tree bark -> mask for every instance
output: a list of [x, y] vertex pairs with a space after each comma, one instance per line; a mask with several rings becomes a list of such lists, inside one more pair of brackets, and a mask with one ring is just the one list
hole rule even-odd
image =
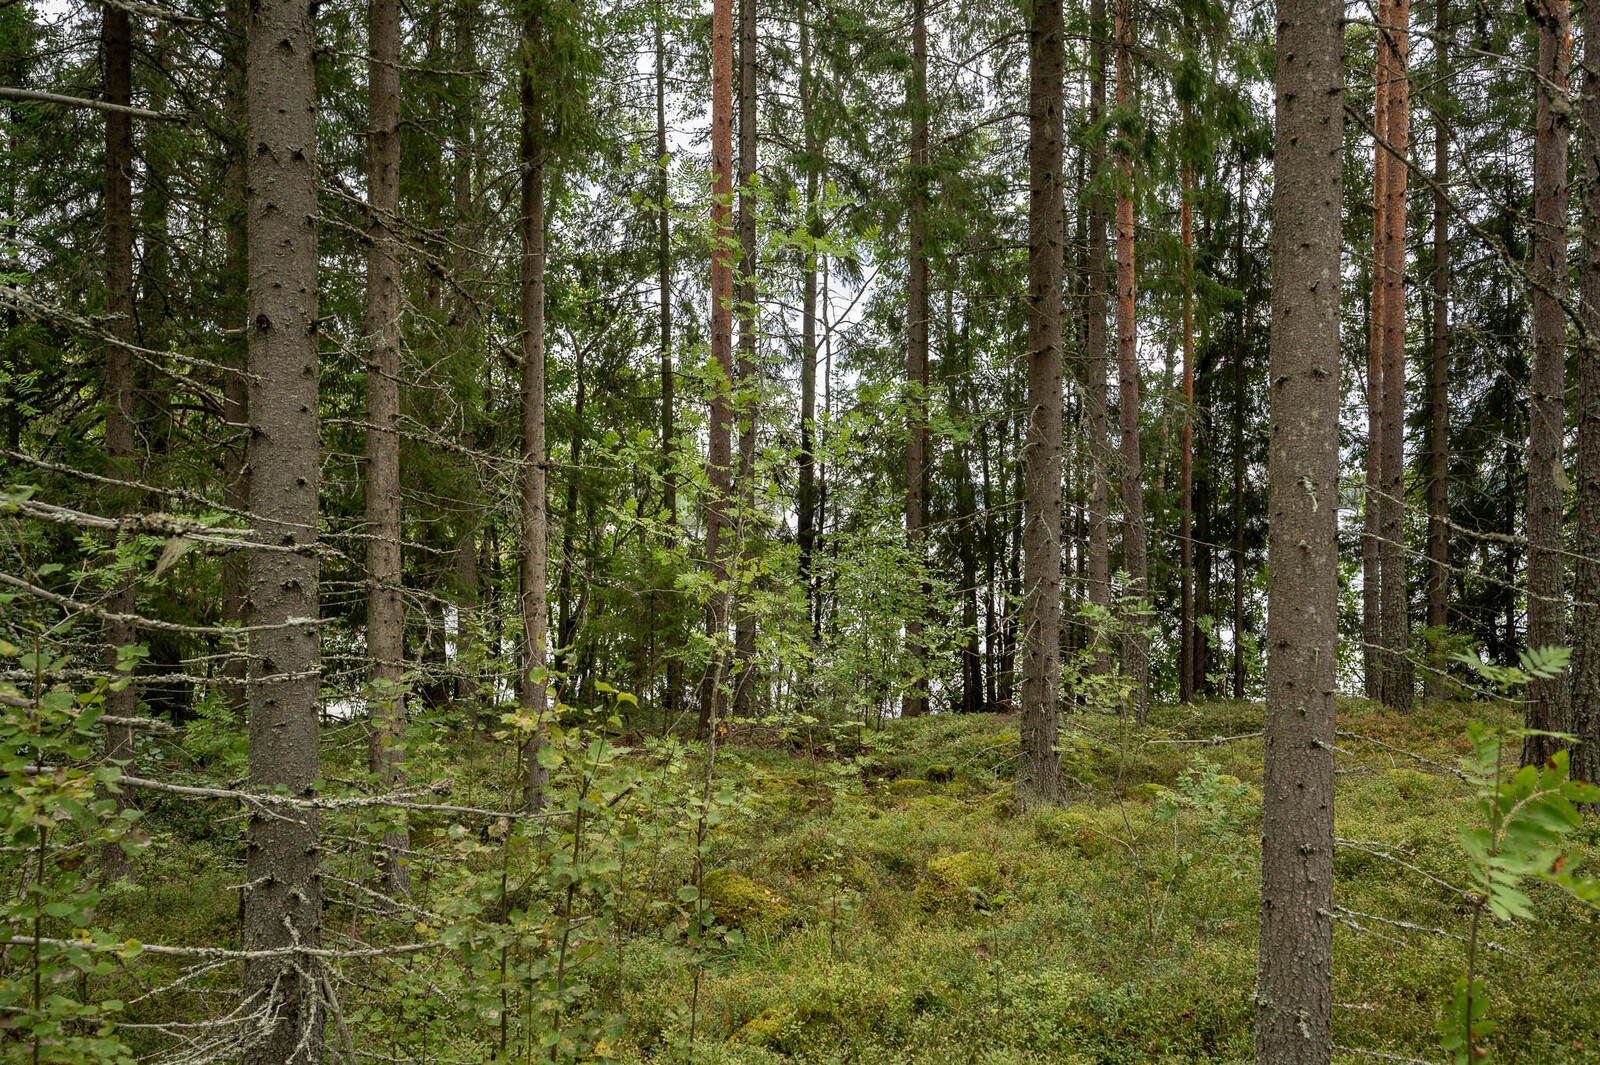
[[[518, 696], [520, 709], [533, 723], [533, 730], [523, 749], [523, 808], [534, 813], [543, 807], [546, 772], [537, 760], [549, 708], [547, 683], [543, 675], [548, 663], [548, 534], [545, 351], [545, 176], [546, 158], [536, 106], [532, 72], [524, 69], [520, 76], [521, 118], [519, 153], [521, 173], [520, 390], [521, 449], [520, 502], [523, 545], [520, 567], [521, 644], [519, 648]], [[533, 48], [542, 31], [531, 13], [522, 28], [526, 47]]]
[[[1130, 146], [1119, 137], [1119, 178], [1117, 205], [1117, 301], [1119, 407], [1121, 430], [1121, 491], [1123, 507], [1123, 569], [1129, 577], [1126, 593], [1135, 603], [1126, 623], [1122, 652], [1124, 672], [1132, 682], [1135, 714], [1142, 725], [1149, 707], [1149, 640], [1144, 631], [1147, 620], [1147, 533], [1145, 525], [1140, 427], [1140, 382], [1137, 355], [1135, 229], [1133, 194], [1134, 171]], [[1133, 106], [1130, 0], [1114, 0], [1117, 46], [1117, 108], [1124, 123]]]
[[[1105, 163], [1104, 138], [1095, 131], [1090, 140], [1090, 191], [1088, 253], [1086, 386], [1085, 391], [1089, 440], [1088, 529], [1088, 600], [1102, 611], [1110, 609], [1109, 496], [1110, 456], [1108, 413], [1107, 317], [1108, 313], [1108, 220], [1105, 193], [1099, 182], [1103, 180]], [[1091, 0], [1091, 49], [1090, 124], [1097, 128], [1106, 119], [1107, 35], [1105, 0]], [[1109, 674], [1113, 666], [1105, 634], [1097, 628], [1093, 638], [1096, 649], [1095, 667], [1100, 674]]]
[[[226, 263], [223, 285], [227, 326], [240, 332], [241, 339], [229, 343], [229, 370], [223, 374], [223, 419], [232, 438], [222, 452], [224, 507], [235, 516], [248, 513], [250, 504], [246, 451], [248, 436], [247, 342], [243, 338], [247, 317], [246, 155], [247, 131], [245, 89], [246, 0], [229, 0], [227, 11], [230, 32], [224, 58], [226, 77], [227, 150], [225, 239]], [[245, 625], [248, 616], [247, 557], [234, 551], [223, 558], [221, 566], [222, 619], [225, 625]], [[248, 663], [241, 640], [226, 638], [222, 693], [229, 707], [243, 720], [246, 713]]]
[[1385, 660], [1382, 666], [1381, 702], [1397, 710], [1409, 710], [1414, 698], [1414, 670], [1409, 657], [1409, 594], [1404, 547], [1404, 471], [1406, 300], [1405, 289], [1410, 102], [1409, 61], [1410, 0], [1392, 0], [1386, 38], [1391, 50], [1387, 137], [1392, 154], [1385, 172], [1385, 262], [1382, 274], [1384, 303], [1382, 324], [1384, 336], [1379, 545], [1381, 595], [1380, 624]]
[[[319, 446], [317, 182], [314, 47], [315, 4], [309, 0], [256, 0], [248, 8], [246, 87], [250, 125], [247, 158], [249, 295], [249, 460], [255, 540], [297, 550], [253, 552], [249, 560], [250, 645], [249, 782], [252, 788], [311, 798], [319, 771]], [[320, 948], [321, 901], [319, 823], [310, 809], [250, 818], [244, 893], [243, 947], [249, 951]], [[323, 1013], [319, 959], [304, 953], [254, 958], [243, 965], [244, 1012], [267, 1010], [269, 1019], [243, 1054], [244, 1065], [317, 1065], [323, 1057]]]
[[728, 554], [733, 544], [724, 542], [731, 532], [730, 507], [731, 473], [733, 264], [736, 255], [731, 218], [733, 191], [733, 101], [732, 0], [714, 0], [712, 27], [712, 121], [711, 138], [713, 251], [711, 265], [711, 354], [715, 375], [708, 431], [707, 559], [713, 586], [707, 605], [706, 628], [711, 653], [702, 682], [698, 738], [706, 738], [713, 718], [721, 716], [721, 688], [730, 600]]
[[[739, 497], [741, 534], [738, 538], [741, 554], [749, 552], [755, 501], [754, 470], [761, 391], [756, 356], [756, 208], [753, 185], [757, 168], [757, 95], [756, 62], [757, 32], [756, 0], [740, 0], [739, 106], [739, 238], [740, 242], [738, 379], [739, 383]], [[755, 675], [757, 623], [748, 595], [739, 595], [737, 609], [733, 709], [735, 716], [751, 715]]]
[[[135, 401], [133, 343], [135, 322], [132, 215], [132, 175], [134, 159], [130, 114], [110, 110], [105, 117], [105, 277], [108, 316], [104, 379], [105, 437], [109, 476], [128, 481], [136, 478]], [[103, 9], [102, 40], [106, 101], [130, 107], [132, 87], [132, 33], [130, 16], [125, 9], [107, 6]], [[105, 724], [104, 756], [107, 762], [123, 763], [130, 772], [136, 773], [133, 730], [122, 724]], [[117, 842], [102, 847], [100, 877], [107, 884], [133, 877], [133, 865]], [[105, 710], [112, 716], [125, 718], [137, 716], [139, 694], [130, 675], [121, 687], [108, 693]], [[131, 615], [137, 611], [137, 586], [132, 574], [118, 578], [105, 607], [112, 614]], [[138, 642], [132, 623], [116, 619], [105, 626], [112, 665], [120, 649]], [[112, 509], [121, 514], [135, 507], [131, 488], [113, 485], [111, 491]], [[126, 788], [113, 798], [119, 814], [133, 805]]]
[[[1527, 633], [1529, 648], [1564, 645], [1567, 639], [1565, 572], [1562, 532], [1566, 478], [1563, 469], [1566, 316], [1560, 302], [1567, 288], [1568, 152], [1568, 84], [1570, 16], [1567, 0], [1535, 0], [1530, 6], [1539, 28], [1537, 96], [1535, 135], [1532, 320], [1534, 356], [1529, 385], [1530, 420], [1526, 527], [1529, 553], [1527, 568]], [[1529, 684], [1525, 719], [1528, 729], [1566, 731], [1567, 678], [1563, 676]], [[1542, 764], [1560, 745], [1549, 736], [1530, 736], [1524, 744], [1523, 763]]]
[[[399, 208], [401, 143], [400, 16], [398, 0], [369, 0], [368, 238], [365, 323], [367, 347], [366, 378], [366, 515], [368, 706], [370, 726], [369, 769], [384, 793], [403, 788], [405, 772], [404, 617], [401, 598], [400, 409], [400, 244], [395, 232]], [[403, 896], [409, 892], [409, 874], [404, 854], [409, 848], [409, 833], [403, 828], [384, 834], [384, 875], [391, 894]]]
[[1585, 178], [1582, 200], [1583, 243], [1579, 269], [1583, 319], [1579, 333], [1577, 368], [1578, 372], [1577, 513], [1575, 544], [1572, 681], [1570, 716], [1566, 729], [1580, 740], [1570, 751], [1572, 777], [1587, 782], [1600, 784], [1600, 4], [1590, 3], [1583, 8], [1584, 38], [1582, 116], [1579, 145], [1581, 170]]
[[[926, 562], [925, 493], [927, 470], [928, 306], [928, 263], [925, 249], [926, 233], [928, 141], [926, 0], [915, 0], [912, 45], [912, 69], [908, 92], [908, 108], [911, 113], [910, 172], [910, 202], [908, 216], [907, 369], [907, 423], [905, 520], [908, 554], [918, 569]], [[927, 603], [920, 583], [905, 625], [907, 650], [913, 675], [912, 685], [902, 700], [902, 716], [913, 717], [928, 712], [927, 660], [923, 636]]]
[[[1191, 166], [1185, 162], [1182, 172], [1182, 198], [1180, 208], [1180, 226], [1183, 249], [1184, 290], [1182, 346], [1182, 384], [1185, 408], [1180, 434], [1180, 556], [1181, 578], [1180, 601], [1180, 704], [1193, 703], [1196, 691], [1194, 664], [1195, 627], [1194, 622], [1193, 473], [1194, 369], [1193, 241], [1192, 212], [1193, 176]], [[1189, 118], [1189, 106], [1184, 107], [1186, 125]]]
[[1056, 750], [1060, 677], [1061, 461], [1063, 431], [1062, 290], [1064, 269], [1062, 172], [1064, 129], [1062, 112], [1065, 53], [1061, 0], [1035, 0], [1030, 28], [1029, 259], [1027, 402], [1029, 417], [1025, 447], [1023, 637], [1020, 748], [1014, 791], [1021, 807], [1036, 807], [1056, 803], [1060, 796], [1060, 763]]
[[1268, 655], [1264, 750], [1261, 917], [1257, 978], [1255, 1059], [1258, 1065], [1326, 1065], [1331, 1057], [1335, 706], [1338, 604], [1337, 510], [1339, 461], [1341, 180], [1343, 167], [1343, 5], [1336, 0], [1280, 0], [1278, 7], [1272, 278], [1269, 477], [1270, 481]]
[[[1431, 358], [1429, 364], [1429, 425], [1428, 558], [1429, 562], [1427, 626], [1442, 633], [1448, 625], [1448, 512], [1450, 333], [1450, 264], [1448, 184], [1449, 176], [1449, 131], [1447, 109], [1451, 91], [1449, 0], [1437, 0], [1434, 36], [1437, 61], [1434, 113], [1434, 206], [1433, 327]], [[1430, 671], [1427, 692], [1436, 700], [1446, 692], [1443, 676]]]
[[[669, 154], [666, 127], [665, 82], [664, 0], [658, 0], [654, 13], [655, 55], [656, 151], [658, 171], [657, 244], [660, 387], [660, 416], [663, 510], [665, 518], [665, 546], [670, 553], [678, 544], [678, 530], [675, 409], [675, 378], [672, 353], [671, 256]], [[668, 654], [663, 707], [664, 724], [675, 718], [682, 690], [682, 660], [677, 654]]]
[[1390, 156], [1382, 140], [1387, 137], [1389, 96], [1392, 79], [1392, 51], [1386, 27], [1390, 24], [1393, 0], [1377, 0], [1374, 69], [1373, 216], [1369, 351], [1367, 375], [1367, 437], [1363, 515], [1362, 561], [1363, 584], [1362, 647], [1364, 692], [1370, 700], [1381, 699], [1384, 660], [1381, 655], [1382, 629], [1381, 535], [1383, 468], [1383, 383], [1385, 334], [1383, 320], [1387, 305], [1384, 277], [1388, 262], [1387, 247], [1388, 236], [1386, 180]]
[[816, 323], [818, 286], [815, 243], [821, 234], [817, 208], [820, 162], [813, 112], [812, 59], [808, 4], [802, 0], [798, 8], [800, 61], [798, 88], [806, 165], [805, 218], [807, 241], [802, 256], [802, 329], [800, 371], [801, 406], [799, 432], [797, 509], [798, 573], [806, 595], [808, 615], [814, 637], [820, 633], [820, 610], [812, 591], [813, 557], [816, 537], [815, 424], [817, 354]]

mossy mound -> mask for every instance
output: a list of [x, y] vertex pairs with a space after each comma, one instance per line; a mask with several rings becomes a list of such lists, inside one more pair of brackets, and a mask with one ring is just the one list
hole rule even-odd
[[721, 922], [731, 928], [742, 928], [754, 923], [779, 920], [787, 916], [790, 906], [782, 896], [753, 880], [727, 869], [717, 869], [704, 874], [700, 890], [702, 899]]
[[975, 851], [964, 851], [928, 861], [923, 879], [916, 887], [914, 899], [917, 907], [926, 913], [964, 908], [971, 897], [971, 888], [990, 895], [998, 890], [1001, 880], [1000, 868], [991, 854]]

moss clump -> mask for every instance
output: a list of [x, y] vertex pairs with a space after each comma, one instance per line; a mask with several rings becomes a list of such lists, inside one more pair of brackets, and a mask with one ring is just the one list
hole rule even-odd
[[929, 781], [921, 778], [901, 778], [889, 782], [886, 789], [891, 796], [898, 797], [913, 797], [926, 794], [930, 787]]
[[930, 764], [926, 771], [926, 780], [932, 783], [948, 783], [954, 779], [954, 771], [951, 766], [944, 764]]
[[1136, 786], [1129, 791], [1129, 799], [1144, 803], [1155, 803], [1171, 793], [1170, 789], [1163, 785], [1152, 782], [1147, 782]]
[[929, 861], [923, 878], [915, 890], [915, 903], [923, 912], [930, 913], [964, 907], [970, 897], [969, 889], [976, 889], [990, 895], [999, 889], [1001, 877], [999, 868], [993, 857], [984, 852], [965, 851]]
[[722, 923], [733, 928], [740, 928], [752, 923], [783, 917], [788, 913], [789, 905], [783, 897], [751, 879], [726, 869], [718, 869], [704, 874], [700, 890], [702, 899]]
[[1442, 782], [1434, 776], [1409, 767], [1389, 769], [1386, 781], [1403, 801], [1414, 802], [1432, 798], [1438, 794]]
[[1035, 816], [1034, 833], [1040, 839], [1055, 846], [1069, 848], [1084, 858], [1093, 859], [1101, 857], [1120, 849], [1115, 841], [1115, 828], [1109, 821], [1119, 815], [1114, 809], [1093, 812], [1076, 808], [1064, 810], [1042, 810]]

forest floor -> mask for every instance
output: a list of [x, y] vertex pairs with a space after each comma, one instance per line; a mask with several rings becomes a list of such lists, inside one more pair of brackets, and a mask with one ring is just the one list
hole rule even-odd
[[[1071, 792], [1063, 808], [1016, 814], [1008, 790], [1018, 733], [1007, 717], [940, 715], [862, 730], [801, 723], [736, 726], [716, 754], [721, 820], [710, 829], [700, 896], [732, 934], [691, 949], [683, 936], [696, 816], [692, 800], [660, 820], [655, 840], [620, 850], [621, 889], [607, 906], [613, 942], [596, 942], [584, 961], [592, 1003], [627, 1015], [627, 1029], [606, 1044], [622, 1061], [1007, 1063], [1250, 1062], [1259, 868], [1261, 740], [1238, 737], [1260, 729], [1260, 704], [1220, 702], [1153, 710], [1147, 729], [1126, 728], [1113, 718], [1070, 718], [1063, 723], [1063, 767]], [[1353, 701], [1341, 702], [1337, 835], [1355, 844], [1336, 851], [1335, 1038], [1338, 1062], [1442, 1061], [1436, 1025], [1466, 962], [1467, 907], [1452, 887], [1468, 880], [1457, 834], [1477, 816], [1470, 786], [1453, 774], [1475, 706], [1443, 703], [1400, 716]], [[1486, 923], [1476, 969], [1487, 980], [1494, 1060], [1510, 1064], [1600, 1062], [1600, 917], [1550, 887], [1534, 886], [1534, 921]], [[169, 858], [136, 892], [148, 907], [107, 900], [148, 941], [227, 937], [237, 901], [197, 826], [174, 809], [150, 813]], [[441, 731], [412, 755], [417, 773], [450, 771], [459, 784], [452, 802], [475, 802], [514, 779], [502, 745]], [[415, 846], [447, 855], [452, 841], [483, 884], [496, 882], [492, 831], [468, 854], [461, 831], [416, 820]], [[358, 1038], [396, 1022], [392, 986], [376, 979], [345, 1004]], [[461, 890], [424, 866], [413, 902], [442, 911]], [[474, 1037], [440, 1003], [407, 1015], [438, 1027], [435, 1045]], [[1600, 826], [1592, 816], [1571, 844], [1591, 873], [1600, 861]], [[704, 762], [674, 767], [683, 794], [693, 793]], [[356, 915], [330, 910], [329, 922], [366, 943]], [[415, 988], [419, 1002], [442, 990], [444, 967]], [[474, 1060], [465, 1047], [441, 1060]]]

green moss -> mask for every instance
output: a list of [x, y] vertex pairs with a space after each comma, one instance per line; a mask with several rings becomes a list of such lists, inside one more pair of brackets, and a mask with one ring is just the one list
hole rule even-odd
[[751, 879], [726, 869], [717, 869], [705, 874], [702, 880], [701, 896], [722, 923], [734, 928], [741, 928], [749, 924], [785, 917], [789, 910], [789, 904], [783, 897]]
[[919, 778], [904, 778], [891, 781], [887, 786], [886, 790], [892, 797], [912, 797], [926, 794], [930, 787], [930, 781]]
[[926, 772], [926, 779], [931, 783], [947, 783], [954, 779], [954, 771], [952, 767], [945, 764], [933, 763], [928, 766]]
[[999, 889], [1001, 879], [999, 866], [991, 855], [976, 851], [965, 851], [928, 861], [924, 877], [915, 890], [915, 903], [925, 913], [964, 908], [970, 897], [969, 889], [976, 889], [991, 895]]
[[[1154, 803], [1172, 793], [1170, 789], [1163, 785], [1152, 782], [1147, 782], [1136, 786], [1130, 790], [1129, 797], [1135, 801], [1146, 803]], [[1236, 778], [1225, 778], [1237, 783]]]

